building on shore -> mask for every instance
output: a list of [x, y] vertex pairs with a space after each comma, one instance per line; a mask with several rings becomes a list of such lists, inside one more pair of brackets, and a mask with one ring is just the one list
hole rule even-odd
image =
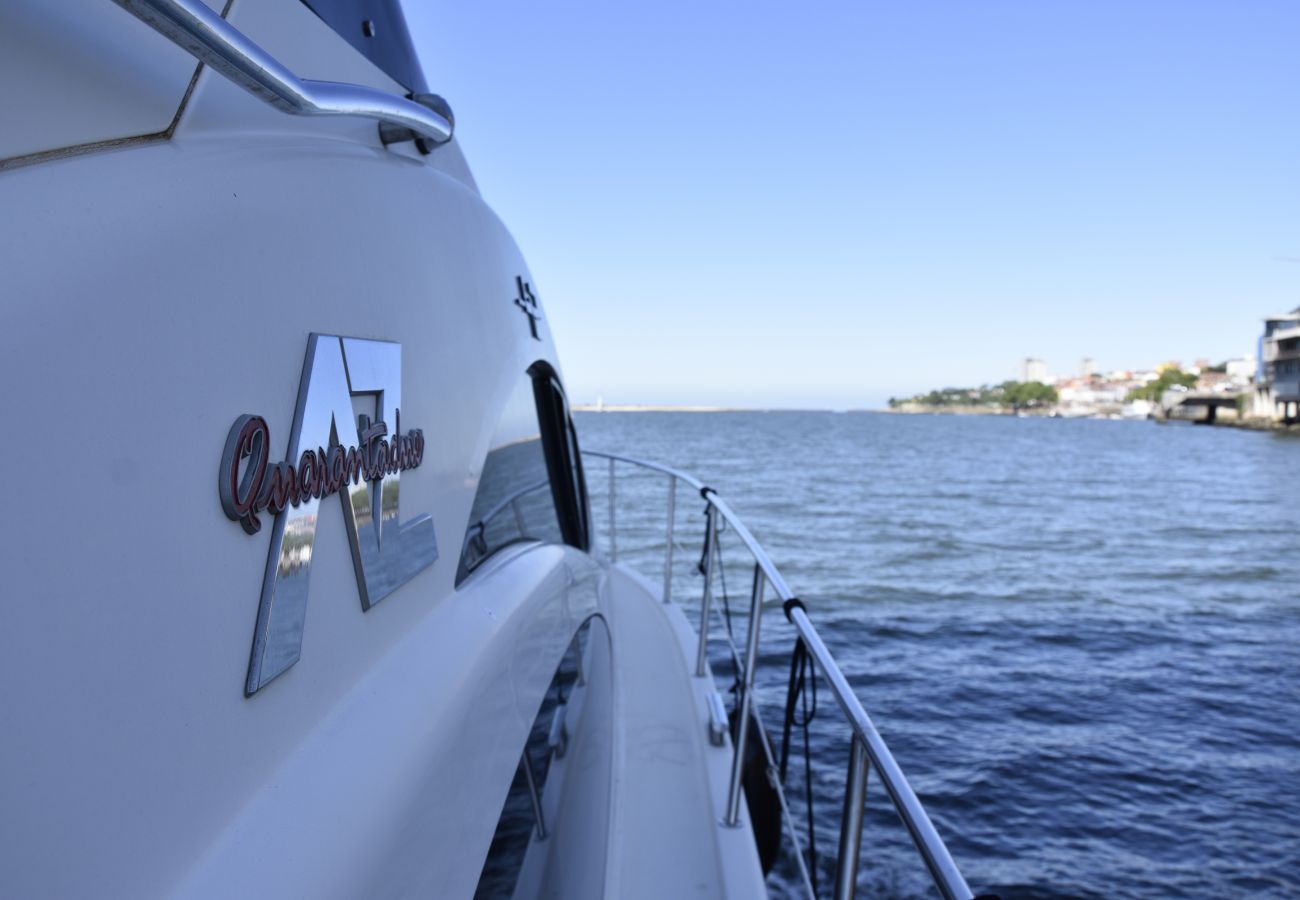
[[1224, 370], [1228, 377], [1236, 382], [1246, 385], [1254, 382], [1258, 368], [1258, 361], [1252, 353], [1242, 357], [1228, 360], [1224, 365]]
[[1257, 417], [1272, 419], [1289, 425], [1300, 422], [1300, 306], [1289, 313], [1265, 318], [1258, 354], [1259, 364], [1254, 392], [1251, 400], [1251, 413]]
[[1021, 381], [1025, 383], [1032, 382], [1048, 383], [1048, 372], [1046, 364], [1043, 360], [1035, 358], [1025, 358], [1022, 364], [1022, 376]]

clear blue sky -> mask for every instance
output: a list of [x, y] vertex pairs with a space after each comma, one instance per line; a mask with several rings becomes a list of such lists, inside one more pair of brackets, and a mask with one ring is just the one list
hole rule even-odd
[[1021, 357], [1042, 356], [1054, 373], [1074, 371], [1085, 355], [1107, 368], [1145, 367], [1166, 359], [1225, 358], [1253, 351], [1261, 315], [1300, 305], [1300, 2], [1100, 0], [807, 3], [562, 3], [427, 4], [411, 0], [406, 11], [431, 84], [456, 110], [458, 132], [484, 196], [511, 228], [529, 263], [558, 341], [572, 400], [820, 407], [877, 406], [890, 395], [1016, 377]]

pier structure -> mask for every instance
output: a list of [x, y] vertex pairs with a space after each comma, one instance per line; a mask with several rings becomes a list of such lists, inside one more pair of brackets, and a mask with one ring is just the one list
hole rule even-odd
[[1232, 419], [1237, 419], [1240, 414], [1239, 398], [1242, 396], [1241, 392], [1233, 391], [1214, 392], [1210, 391], [1187, 391], [1169, 390], [1162, 395], [1159, 406], [1161, 418], [1187, 420], [1200, 424], [1216, 424], [1220, 410], [1230, 410]]

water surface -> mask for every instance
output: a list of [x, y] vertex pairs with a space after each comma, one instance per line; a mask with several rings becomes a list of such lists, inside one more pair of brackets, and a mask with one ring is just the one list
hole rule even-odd
[[[577, 414], [583, 446], [671, 462], [716, 487], [746, 521], [807, 607], [974, 888], [1014, 897], [1296, 896], [1300, 893], [1300, 508], [1294, 497], [1300, 440], [1262, 433], [1136, 422], [778, 412]], [[870, 896], [924, 896], [932, 890], [877, 781], [870, 784], [861, 887]], [[812, 728], [821, 894], [829, 894], [847, 751], [846, 731], [826, 694]], [[665, 479], [619, 472], [619, 556], [662, 579]], [[777, 612], [765, 616], [760, 698], [777, 740], [792, 634]], [[679, 491], [674, 595], [697, 606], [702, 580], [690, 571], [699, 554], [702, 502]], [[724, 568], [732, 610], [743, 608], [749, 585], [747, 563], [734, 536], [723, 535]], [[595, 521], [603, 540], [606, 529], [607, 470], [588, 462]], [[796, 814], [803, 816], [802, 761], [796, 754], [788, 788]], [[792, 894], [794, 870], [787, 860], [770, 881], [775, 895]]]

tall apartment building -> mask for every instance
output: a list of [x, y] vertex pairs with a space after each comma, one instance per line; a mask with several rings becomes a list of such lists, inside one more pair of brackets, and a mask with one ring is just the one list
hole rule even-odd
[[1021, 380], [1024, 382], [1039, 382], [1046, 383], [1048, 378], [1047, 367], [1043, 360], [1035, 358], [1025, 358], [1022, 365], [1022, 376]]
[[1256, 412], [1290, 424], [1300, 422], [1300, 306], [1290, 313], [1265, 318], [1258, 356], [1260, 361], [1254, 406]]

